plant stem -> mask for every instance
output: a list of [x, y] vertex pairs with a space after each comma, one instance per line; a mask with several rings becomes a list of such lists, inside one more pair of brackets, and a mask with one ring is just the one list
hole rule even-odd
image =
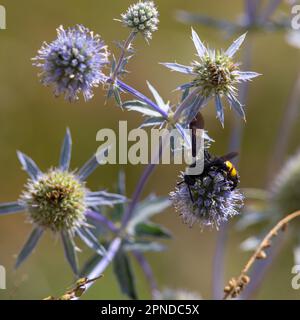
[[146, 167], [141, 176], [133, 194], [132, 199], [124, 214], [122, 225], [121, 229], [124, 229], [129, 221], [139, 200], [141, 195], [148, 180], [151, 175], [156, 167], [156, 163], [159, 163], [159, 160], [161, 156], [162, 152], [163, 149], [166, 144], [169, 137], [168, 135], [165, 135], [162, 140], [161, 144], [158, 149], [157, 153], [152, 160]]
[[106, 82], [111, 85], [115, 84], [125, 91], [131, 94], [137, 98], [140, 99], [147, 104], [152, 107], [163, 116], [163, 117], [168, 118], [168, 114], [159, 108], [154, 102], [144, 95], [135, 89], [126, 84], [120, 80], [118, 78], [118, 74], [123, 63], [126, 54], [135, 38], [137, 34], [137, 32], [136, 31], [132, 31], [127, 39], [124, 44], [118, 62], [112, 75], [111, 76], [106, 78]]
[[131, 201], [124, 214], [123, 220], [122, 224], [123, 228], [126, 227], [127, 224], [130, 219], [133, 212], [135, 208], [146, 184], [148, 179], [154, 170], [156, 166], [155, 164], [149, 163], [143, 172], [136, 187], [132, 197]]
[[268, 5], [267, 5], [265, 9], [262, 13], [260, 19], [263, 22], [267, 22], [267, 21], [272, 15], [278, 7], [282, 1], [283, 0], [270, 0]]
[[261, 0], [245, 0], [244, 2], [245, 10], [246, 14], [245, 15], [247, 19], [247, 25], [251, 25], [254, 23], [255, 23], [257, 12], [257, 8], [260, 1]]
[[269, 185], [271, 183], [274, 173], [277, 172], [282, 164], [283, 159], [286, 153], [291, 132], [297, 119], [299, 111], [300, 93], [300, 72], [299, 72], [288, 103], [286, 107], [282, 122], [277, 133], [276, 144], [272, 153], [271, 159], [269, 167], [268, 178], [267, 180]]
[[145, 258], [143, 254], [137, 251], [133, 251], [133, 255], [134, 255], [137, 261], [142, 269], [149, 284], [149, 286], [151, 290], [151, 295], [153, 300], [156, 298], [159, 291], [158, 290], [157, 284], [155, 280], [154, 275], [152, 271], [151, 267], [147, 260]]
[[[286, 238], [281, 236], [281, 237], [276, 240], [276, 241], [270, 249], [268, 253], [268, 259], [265, 260], [260, 263], [260, 265], [254, 265], [250, 275], [250, 277], [252, 280], [242, 293], [240, 297], [241, 299], [246, 300], [251, 299], [256, 292], [260, 286], [266, 273], [267, 273], [268, 269], [276, 259], [284, 245], [286, 241]], [[255, 277], [251, 276], [255, 274]]]
[[247, 275], [254, 263], [258, 260], [268, 258], [264, 250], [269, 247], [270, 247], [272, 238], [277, 236], [279, 231], [282, 230], [284, 231], [288, 223], [294, 219], [300, 216], [300, 211], [297, 211], [285, 217], [276, 224], [268, 233], [262, 241], [254, 253], [247, 262], [237, 279], [230, 279], [228, 286], [224, 288], [225, 294], [223, 299], [226, 299], [230, 297], [233, 298], [237, 297], [248, 283], [249, 283], [250, 279]]
[[[229, 147], [230, 152], [231, 151], [240, 151], [241, 147], [241, 143], [243, 138], [244, 132], [244, 123], [240, 118], [236, 116], [235, 119], [234, 126], [231, 132]], [[251, 35], [249, 35], [249, 39], [248, 40], [245, 44], [244, 50], [243, 65], [246, 71], [251, 69], [252, 51], [252, 42]], [[240, 100], [242, 104], [246, 104], [249, 86], [249, 82], [244, 82], [240, 84], [239, 95], [239, 100]]]
[[[155, 110], [160, 113], [163, 117], [168, 118], [168, 114], [163, 110], [156, 104], [150, 99], [143, 94], [138, 91], [130, 86], [119, 80], [117, 78], [116, 83], [120, 88], [136, 97], [137, 98], [141, 100], [150, 106]], [[110, 81], [110, 79], [107, 80]]]
[[[91, 279], [99, 277], [109, 265], [112, 261], [117, 253], [121, 246], [122, 240], [120, 237], [116, 237], [111, 243], [105, 256], [98, 265], [96, 265], [94, 269], [89, 273], [88, 278], [89, 279]], [[93, 283], [92, 282], [88, 284], [87, 283], [86, 290], [88, 290]]]
[[190, 105], [191, 105], [192, 101], [199, 95], [200, 91], [199, 89], [194, 89], [178, 106], [175, 112], [173, 117], [173, 121], [176, 123], [179, 119], [182, 112]]
[[212, 282], [213, 298], [214, 300], [218, 300], [222, 299], [222, 290], [224, 286], [224, 272], [225, 258], [226, 252], [225, 252], [227, 240], [228, 240], [228, 226], [226, 225], [222, 225], [224, 226], [221, 226], [217, 236], [215, 252], [214, 251], [213, 264], [213, 273]]
[[137, 33], [134, 31], [132, 31], [126, 40], [122, 48], [121, 54], [119, 58], [118, 62], [113, 73], [110, 78], [111, 82], [111, 83], [115, 84], [114, 83], [117, 78], [123, 63], [125, 56], [129, 49]]

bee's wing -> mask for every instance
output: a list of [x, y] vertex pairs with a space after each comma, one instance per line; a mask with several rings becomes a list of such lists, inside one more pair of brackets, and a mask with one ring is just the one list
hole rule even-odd
[[231, 152], [221, 157], [220, 158], [224, 161], [230, 160], [238, 156], [238, 152]]

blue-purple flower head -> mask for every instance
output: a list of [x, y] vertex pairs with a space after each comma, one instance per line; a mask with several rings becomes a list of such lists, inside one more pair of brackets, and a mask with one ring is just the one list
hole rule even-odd
[[127, 200], [124, 196], [103, 191], [92, 192], [86, 186], [86, 179], [99, 165], [99, 161], [104, 158], [107, 148], [103, 148], [97, 154], [92, 156], [80, 170], [76, 171], [70, 171], [69, 166], [70, 166], [72, 142], [69, 130], [67, 130], [62, 147], [59, 165], [44, 172], [42, 172], [33, 160], [19, 151], [18, 156], [23, 168], [28, 173], [29, 178], [18, 201], [14, 202], [0, 204], [0, 215], [19, 212], [23, 211], [27, 212], [28, 220], [34, 228], [29, 238], [20, 253], [17, 259], [16, 266], [19, 266], [33, 251], [44, 232], [48, 230], [61, 237], [66, 257], [74, 273], [78, 274], [77, 256], [76, 252], [77, 250], [74, 240], [74, 236], [79, 236], [86, 245], [101, 255], [105, 254], [105, 250], [98, 241], [87, 222], [87, 218], [95, 219], [99, 213], [94, 211], [98, 206], [111, 205], [118, 203], [122, 203]]
[[239, 210], [243, 205], [243, 196], [238, 189], [232, 190], [233, 182], [227, 178], [227, 174], [212, 167], [207, 173], [202, 176], [197, 178], [195, 184], [189, 186], [185, 183], [181, 183], [177, 186], [175, 191], [170, 193], [170, 197], [176, 210], [182, 218], [183, 222], [187, 224], [191, 227], [197, 222], [202, 228], [207, 226], [219, 228], [220, 225], [232, 217], [239, 214]]
[[165, 66], [174, 71], [180, 72], [189, 75], [193, 78], [192, 81], [181, 86], [180, 89], [185, 90], [193, 88], [202, 98], [196, 113], [208, 103], [210, 99], [214, 99], [216, 108], [217, 117], [224, 126], [224, 110], [221, 98], [225, 97], [232, 108], [237, 112], [239, 116], [245, 119], [245, 114], [243, 106], [237, 99], [238, 92], [237, 89], [237, 85], [241, 82], [248, 81], [260, 75], [258, 73], [254, 72], [240, 70], [240, 65], [234, 62], [233, 57], [240, 47], [245, 38], [246, 34], [244, 34], [234, 41], [232, 45], [225, 51], [220, 50], [218, 51], [207, 48], [202, 42], [196, 32], [192, 29], [192, 37], [197, 53], [198, 59], [192, 62], [190, 66], [187, 66], [175, 63], [164, 63]]
[[72, 102], [78, 99], [79, 94], [82, 93], [86, 101], [93, 97], [93, 88], [97, 86], [105, 81], [105, 76], [102, 70], [109, 61], [107, 48], [99, 35], [96, 35], [87, 28], [81, 25], [76, 26], [65, 30], [61, 25], [57, 30], [57, 38], [49, 44], [44, 43], [42, 47], [38, 52], [38, 56], [33, 59], [35, 62], [34, 64], [42, 69], [41, 75], [41, 80], [44, 85], [54, 87], [54, 92], [55, 96], [64, 95], [66, 99]]

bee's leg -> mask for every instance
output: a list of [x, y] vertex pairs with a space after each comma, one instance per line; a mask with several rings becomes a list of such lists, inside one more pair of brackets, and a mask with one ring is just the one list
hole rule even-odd
[[177, 186], [178, 186], [184, 183], [185, 183], [189, 191], [190, 199], [191, 197], [192, 202], [195, 202], [191, 191], [190, 184], [187, 183], [186, 182], [186, 181], [183, 180], [179, 182], [178, 181]]
[[214, 177], [209, 174], [208, 173], [208, 177], [210, 177], [213, 181], [214, 179]]
[[190, 185], [187, 185], [189, 191], [190, 197], [192, 202], [194, 203], [195, 201], [192, 194], [191, 190]]
[[210, 162], [211, 160], [211, 156], [207, 150], [204, 150], [204, 160], [207, 160], [205, 161]]
[[231, 188], [231, 192], [232, 191], [235, 189], [236, 189], [237, 186], [239, 181], [236, 179], [231, 181], [233, 182], [233, 184]]

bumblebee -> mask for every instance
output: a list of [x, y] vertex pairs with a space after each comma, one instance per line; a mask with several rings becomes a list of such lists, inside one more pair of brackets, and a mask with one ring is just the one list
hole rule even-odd
[[[235, 152], [232, 152], [223, 156], [219, 157], [212, 157], [208, 151], [204, 151], [204, 167], [202, 172], [198, 175], [192, 175], [184, 174], [183, 179], [178, 185], [185, 183], [188, 187], [189, 192], [192, 202], [194, 202], [194, 200], [190, 187], [195, 185], [196, 181], [201, 178], [205, 176], [209, 176], [209, 172], [213, 167], [215, 171], [223, 172], [221, 173], [226, 174], [227, 178], [232, 182], [231, 190], [234, 190], [237, 186], [239, 182], [239, 176], [237, 171], [235, 167], [230, 160], [239, 154]], [[190, 166], [192, 167], [195, 165], [193, 164]]]
[[[181, 185], [183, 182], [187, 185], [192, 203], [194, 200], [190, 187], [195, 185], [196, 181], [201, 178], [208, 175], [211, 168], [224, 174], [226, 174], [227, 179], [232, 182], [231, 190], [234, 190], [237, 186], [239, 182], [239, 176], [237, 171], [235, 167], [230, 160], [236, 157], [239, 154], [236, 152], [232, 152], [220, 157], [212, 157], [210, 153], [206, 149], [204, 152], [204, 167], [202, 172], [197, 175], [192, 175], [184, 174], [182, 181], [176, 185]], [[204, 121], [203, 117], [200, 111], [191, 122], [189, 126], [192, 131], [191, 143], [192, 145], [192, 156], [195, 157], [197, 153], [196, 146], [196, 129], [204, 129]], [[195, 167], [195, 163], [190, 166], [191, 167]]]
[[233, 164], [230, 160], [236, 157], [239, 154], [236, 152], [232, 152], [220, 157], [218, 157], [212, 158], [210, 154], [206, 151], [204, 151], [208, 154], [204, 157], [206, 162], [204, 165], [204, 169], [201, 175], [203, 175], [207, 173], [210, 169], [210, 168], [214, 167], [218, 170], [220, 170], [224, 173], [226, 173], [228, 179], [232, 182], [232, 186], [231, 190], [234, 190], [237, 186], [239, 182], [239, 176], [237, 170]]

